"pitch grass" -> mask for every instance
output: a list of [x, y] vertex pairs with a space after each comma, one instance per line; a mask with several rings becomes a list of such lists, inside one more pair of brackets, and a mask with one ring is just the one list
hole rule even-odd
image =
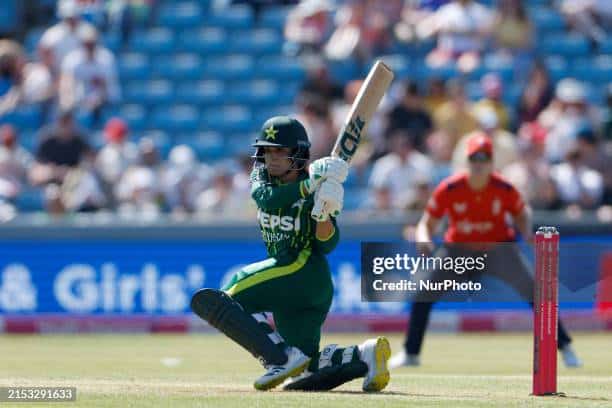
[[[300, 407], [400, 407], [414, 406], [425, 407], [556, 406], [612, 406], [612, 336], [608, 334], [584, 334], [576, 333], [574, 346], [585, 362], [584, 368], [569, 370], [560, 365], [559, 388], [567, 397], [530, 397], [532, 339], [528, 334], [498, 335], [486, 334], [464, 335], [431, 334], [427, 337], [421, 367], [401, 369], [393, 372], [390, 386], [381, 394], [362, 394], [360, 381], [355, 381], [332, 392], [322, 393], [278, 392], [257, 392], [252, 387], [253, 380], [262, 373], [262, 369], [248, 354], [219, 335], [92, 335], [0, 336], [0, 385], [45, 386], [77, 386], [78, 394], [77, 403], [34, 404], [35, 407], [184, 407]], [[326, 335], [323, 342], [347, 345], [362, 342], [364, 334], [350, 335]], [[389, 337], [395, 350], [401, 347], [401, 336], [395, 335]], [[29, 405], [21, 403], [13, 406], [22, 407]]]

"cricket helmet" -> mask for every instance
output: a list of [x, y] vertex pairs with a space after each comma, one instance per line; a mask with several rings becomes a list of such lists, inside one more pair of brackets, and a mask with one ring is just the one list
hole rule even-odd
[[303, 169], [310, 157], [309, 149], [311, 145], [304, 127], [297, 119], [286, 116], [275, 116], [265, 121], [253, 146], [257, 149], [254, 156], [257, 162], [264, 163], [264, 158], [263, 156], [265, 147], [283, 147], [291, 149], [289, 157], [294, 162], [294, 166], [298, 169]]

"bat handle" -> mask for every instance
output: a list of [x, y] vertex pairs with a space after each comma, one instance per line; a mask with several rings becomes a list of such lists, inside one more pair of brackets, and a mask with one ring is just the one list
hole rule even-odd
[[313, 208], [311, 212], [311, 217], [314, 219], [318, 221], [324, 221], [324, 212], [325, 202], [321, 200], [316, 200], [314, 204]]

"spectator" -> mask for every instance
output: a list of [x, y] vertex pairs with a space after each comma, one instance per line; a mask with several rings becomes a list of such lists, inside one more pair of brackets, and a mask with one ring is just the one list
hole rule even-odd
[[8, 201], [12, 201], [19, 195], [27, 181], [27, 173], [33, 160], [31, 154], [25, 149], [19, 145], [16, 130], [12, 125], [2, 125], [0, 128], [0, 203], [5, 203]]
[[429, 195], [429, 189], [424, 189], [422, 185], [430, 183], [433, 165], [429, 158], [416, 150], [414, 146], [415, 136], [406, 130], [397, 130], [389, 137], [390, 153], [377, 160], [374, 164], [369, 184], [374, 202], [373, 205], [376, 210], [386, 211], [393, 210], [402, 210], [413, 208], [423, 202], [423, 194]]
[[417, 33], [420, 38], [426, 38], [437, 34], [437, 48], [428, 55], [427, 63], [434, 67], [444, 65], [452, 61], [456, 61], [459, 68], [463, 71], [470, 71], [479, 65], [480, 55], [484, 50], [485, 44], [491, 32], [494, 16], [491, 10], [473, 0], [455, 0], [439, 8], [439, 9], [430, 16], [422, 21], [417, 28]]
[[122, 175], [128, 168], [136, 163], [138, 159], [138, 149], [136, 145], [128, 140], [129, 134], [129, 130], [126, 123], [122, 119], [116, 118], [112, 118], [106, 124], [103, 132], [104, 134], [105, 143], [98, 153], [95, 162], [95, 167], [107, 194], [111, 202], [113, 195], [112, 190], [119, 181]]
[[342, 100], [344, 93], [343, 87], [332, 79], [329, 74], [329, 71], [324, 61], [322, 61], [317, 58], [308, 64], [307, 77], [302, 86], [300, 92], [300, 96], [308, 96], [313, 95], [328, 103], [330, 103]]
[[499, 49], [503, 52], [514, 56], [525, 53], [531, 50], [533, 39], [533, 27], [528, 17], [522, 0], [501, 0], [498, 2], [497, 13], [493, 30], [493, 36], [495, 43], [495, 47]]
[[464, 85], [460, 82], [455, 80], [448, 83], [448, 90], [449, 100], [443, 104], [435, 111], [433, 116], [436, 127], [444, 136], [447, 140], [447, 144], [451, 150], [454, 150], [457, 143], [463, 136], [477, 128], [478, 124], [470, 108], [465, 93]]
[[545, 149], [546, 131], [539, 125], [535, 122], [524, 124], [519, 130], [519, 139], [518, 144], [520, 157], [521, 159], [503, 168], [502, 173], [522, 194], [525, 199], [534, 209], [541, 209], [550, 210], [554, 209], [557, 202], [556, 191], [555, 187], [550, 176], [550, 167], [545, 158]]
[[56, 24], [45, 31], [39, 42], [39, 47], [46, 49], [50, 49], [52, 53], [53, 64], [55, 71], [59, 72], [63, 62], [64, 57], [73, 51], [79, 48], [81, 44], [80, 37], [83, 30], [93, 29], [92, 25], [86, 22], [81, 19], [79, 5], [77, 0], [59, 0], [57, 13], [61, 21]]
[[451, 159], [453, 150], [449, 147], [448, 138], [446, 138], [444, 133], [440, 131], [433, 131], [426, 140], [428, 154], [434, 165], [431, 178], [432, 180], [432, 185], [436, 185], [444, 179], [452, 174]]
[[131, 166], [122, 174], [118, 184], [115, 187], [115, 197], [118, 203], [118, 214], [124, 218], [140, 217], [147, 220], [156, 218], [161, 212], [162, 208], [162, 194], [159, 183], [161, 171], [161, 163], [158, 150], [153, 140], [146, 137], [140, 140], [138, 145], [139, 155], [137, 164]]
[[357, 0], [344, 4], [336, 13], [336, 27], [325, 47], [325, 55], [332, 60], [344, 60], [348, 58], [355, 58], [360, 61], [367, 61], [374, 55], [378, 55], [385, 51], [391, 43], [390, 28], [390, 22], [384, 11], [366, 0]]
[[604, 188], [602, 175], [598, 172], [585, 164], [585, 159], [584, 154], [578, 142], [574, 140], [566, 151], [565, 157], [565, 161], [552, 167], [551, 172], [552, 179], [555, 184], [559, 198], [564, 206], [586, 209], [593, 209], [601, 204]]
[[499, 126], [504, 129], [509, 129], [510, 117], [507, 109], [502, 100], [503, 86], [501, 79], [496, 73], [489, 73], [482, 77], [481, 84], [484, 96], [481, 100], [474, 104], [474, 109], [477, 110], [483, 108], [490, 108], [495, 112], [499, 122]]
[[222, 164], [217, 167], [210, 187], [203, 191], [198, 197], [196, 203], [196, 211], [199, 216], [239, 216], [243, 214], [244, 202], [244, 195], [239, 192], [235, 189], [233, 181], [233, 173], [236, 171], [227, 164]]
[[84, 134], [76, 127], [74, 117], [72, 111], [67, 110], [60, 112], [56, 123], [54, 123], [42, 129], [39, 137], [40, 143], [37, 149], [36, 156], [36, 160], [30, 171], [29, 176], [32, 184], [39, 186], [51, 183], [61, 184], [69, 170], [77, 167], [83, 162], [91, 156], [92, 152], [88, 144], [86, 143]]
[[414, 144], [415, 148], [421, 151], [425, 151], [425, 140], [433, 128], [433, 122], [431, 117], [424, 107], [423, 101], [416, 83], [412, 81], [407, 81], [404, 86], [403, 96], [401, 102], [390, 111], [387, 117], [387, 127], [385, 131], [385, 135], [389, 135], [398, 130], [405, 130], [415, 137]]
[[449, 100], [447, 93], [446, 85], [444, 79], [440, 78], [431, 78], [428, 83], [427, 88], [427, 93], [425, 99], [425, 106], [430, 115], [433, 115], [436, 110]]
[[575, 29], [589, 37], [594, 43], [600, 43], [604, 41], [606, 37], [606, 33], [612, 29], [612, 3], [608, 0], [563, 0], [560, 7], [562, 12], [569, 22]]
[[474, 112], [479, 125], [479, 129], [472, 133], [464, 136], [456, 146], [453, 155], [453, 168], [455, 172], [466, 168], [467, 164], [467, 144], [469, 139], [473, 133], [481, 133], [491, 138], [494, 150], [493, 163], [494, 169], [498, 171], [518, 160], [517, 146], [514, 136], [507, 131], [499, 127], [498, 119], [494, 110], [489, 107], [481, 107]]
[[25, 57], [23, 49], [19, 44], [11, 40], [4, 40], [0, 39], [0, 116], [15, 109], [23, 100], [23, 71], [25, 64]]
[[600, 173], [603, 177], [604, 189], [602, 200], [602, 204], [612, 204], [612, 166], [609, 164], [612, 163], [612, 145], [602, 142], [595, 133], [594, 129], [587, 125], [579, 129], [576, 136], [578, 147], [584, 159], [584, 164], [588, 167]]
[[529, 76], [528, 80], [519, 99], [519, 103], [516, 109], [517, 121], [520, 124], [535, 121], [544, 108], [551, 102], [554, 93], [550, 78], [546, 68], [542, 61], [536, 61]]
[[204, 189], [204, 181], [201, 176], [212, 171], [199, 163], [195, 154], [192, 148], [186, 145], [177, 145], [171, 149], [163, 174], [162, 183], [164, 190], [165, 203], [173, 213], [190, 213], [195, 210], [196, 202], [198, 196]]
[[40, 139], [41, 141], [36, 153], [36, 161], [30, 171], [29, 177], [33, 185], [45, 187], [45, 199], [47, 208], [50, 213], [57, 214], [67, 211], [91, 211], [99, 209], [105, 205], [105, 200], [97, 180], [90, 171], [88, 162], [93, 156], [92, 151], [86, 142], [84, 135], [76, 128], [72, 111], [62, 111], [56, 123], [48, 126], [41, 131]]
[[449, 2], [449, 0], [409, 0], [404, 2], [403, 8], [401, 11], [401, 19], [396, 25], [394, 29], [395, 36], [399, 41], [407, 43], [417, 41], [418, 37], [416, 32], [416, 28], [419, 23], [430, 16], [439, 8], [443, 5]]
[[556, 85], [555, 98], [551, 103], [538, 117], [538, 122], [548, 130], [547, 144], [546, 148], [548, 160], [552, 162], [559, 162], [566, 156], [568, 147], [572, 145], [575, 140], [578, 129], [587, 125], [593, 127], [595, 123], [595, 114], [588, 105], [586, 98], [586, 90], [583, 83], [574, 79], [569, 78], [561, 81]]
[[80, 113], [88, 124], [94, 124], [99, 121], [102, 108], [119, 101], [120, 95], [120, 90], [117, 76], [115, 58], [109, 50], [98, 44], [98, 35], [95, 29], [86, 29], [81, 32], [82, 47], [67, 55], [62, 65], [62, 76], [60, 86], [60, 103], [62, 107], [79, 108]]
[[302, 2], [292, 10], [287, 18], [286, 26], [284, 31], [288, 46], [293, 54], [308, 53], [319, 54], [323, 46], [327, 40], [332, 29], [331, 12], [333, 8], [328, 0], [302, 0]]
[[58, 76], [53, 65], [53, 55], [51, 49], [40, 44], [37, 50], [38, 60], [30, 63], [26, 64], [24, 71], [23, 92], [23, 98], [26, 103], [39, 103], [43, 105], [47, 113], [51, 113], [51, 104], [54, 103], [57, 95]]
[[328, 155], [335, 142], [336, 136], [333, 128], [333, 124], [328, 105], [318, 97], [308, 96], [298, 100], [298, 113], [297, 118], [305, 127], [310, 138], [311, 145], [310, 154], [312, 160]]

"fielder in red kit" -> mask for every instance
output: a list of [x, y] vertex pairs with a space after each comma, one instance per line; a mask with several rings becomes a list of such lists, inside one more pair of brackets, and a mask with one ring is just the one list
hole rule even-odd
[[[453, 175], [442, 181], [432, 194], [424, 213], [416, 228], [415, 239], [421, 253], [441, 258], [474, 256], [474, 250], [486, 248], [487, 266], [483, 273], [497, 277], [509, 285], [528, 301], [532, 299], [534, 283], [530, 266], [515, 243], [517, 229], [525, 241], [532, 242], [531, 210], [514, 186], [493, 171], [493, 148], [490, 138], [484, 134], [476, 134], [467, 142], [468, 169], [464, 172]], [[420, 293], [412, 305], [407, 337], [404, 351], [392, 357], [389, 363], [391, 368], [419, 365], [419, 357], [432, 306], [444, 294]], [[559, 322], [558, 347], [567, 366], [576, 367], [582, 364], [570, 346], [571, 340], [563, 325]], [[434, 251], [432, 237], [444, 217], [448, 217], [448, 227], [444, 235], [444, 245]], [[448, 271], [422, 271], [428, 274], [421, 278], [431, 281], [440, 281], [448, 278]], [[504, 245], [494, 245], [501, 242], [509, 243]]]

